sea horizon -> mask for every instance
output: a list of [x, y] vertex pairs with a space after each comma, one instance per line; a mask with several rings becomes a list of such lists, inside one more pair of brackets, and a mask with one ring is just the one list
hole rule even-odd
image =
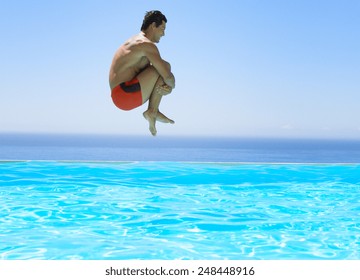
[[159, 136], [155, 137], [140, 135], [86, 134], [62, 133], [0, 133], [0, 160], [74, 160], [84, 161], [88, 160], [107, 161], [164, 161], [229, 162], [300, 163], [360, 163], [360, 139], [310, 138], [283, 138], [224, 136]]

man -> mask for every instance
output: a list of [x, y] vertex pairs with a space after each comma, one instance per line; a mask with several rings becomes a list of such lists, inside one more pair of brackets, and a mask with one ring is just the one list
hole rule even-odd
[[161, 37], [165, 35], [167, 18], [159, 11], [151, 11], [146, 13], [143, 22], [140, 33], [127, 40], [116, 52], [111, 65], [109, 79], [113, 102], [119, 108], [123, 110], [131, 110], [143, 104], [149, 100], [148, 109], [142, 114], [149, 123], [149, 130], [154, 137], [157, 132], [155, 124], [157, 120], [166, 123], [175, 123], [159, 111], [159, 106], [162, 96], [169, 94], [175, 86], [175, 78], [171, 71], [170, 64], [161, 58], [159, 51], [155, 44], [159, 42]]

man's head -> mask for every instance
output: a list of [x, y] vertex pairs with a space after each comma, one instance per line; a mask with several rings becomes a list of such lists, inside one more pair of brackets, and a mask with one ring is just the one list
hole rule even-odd
[[155, 23], [155, 27], [159, 27], [161, 24], [162, 26], [163, 20], [166, 24], [167, 20], [166, 17], [159, 11], [155, 10], [153, 11], [146, 12], [141, 28], [141, 31], [146, 31], [151, 24], [154, 23]]

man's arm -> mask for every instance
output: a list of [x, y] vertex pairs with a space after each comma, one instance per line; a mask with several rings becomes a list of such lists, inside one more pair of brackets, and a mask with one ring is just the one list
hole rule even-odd
[[148, 58], [150, 62], [155, 68], [163, 79], [166, 84], [172, 88], [175, 88], [175, 78], [173, 74], [170, 70], [170, 68], [167, 64], [161, 57], [159, 52], [157, 48], [154, 44], [150, 43], [144, 43], [144, 55]]

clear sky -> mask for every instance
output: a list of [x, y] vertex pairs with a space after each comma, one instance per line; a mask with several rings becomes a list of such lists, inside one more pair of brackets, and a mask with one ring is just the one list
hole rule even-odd
[[108, 73], [113, 54], [124, 40], [139, 32], [145, 11], [156, 9], [161, 10], [168, 19], [166, 34], [158, 45], [163, 58], [171, 63], [176, 79], [176, 88], [171, 95], [164, 97], [160, 107], [161, 111], [176, 121], [175, 125], [157, 124], [158, 135], [191, 136], [215, 136], [360, 138], [360, 0], [225, 0], [221, 1], [183, 0], [75, 0], [50, 1], [46, 0], [1, 0], [0, 8], [0, 132], [32, 132], [149, 135], [147, 123], [142, 116], [145, 105], [131, 112], [120, 111], [112, 104], [108, 82]]

